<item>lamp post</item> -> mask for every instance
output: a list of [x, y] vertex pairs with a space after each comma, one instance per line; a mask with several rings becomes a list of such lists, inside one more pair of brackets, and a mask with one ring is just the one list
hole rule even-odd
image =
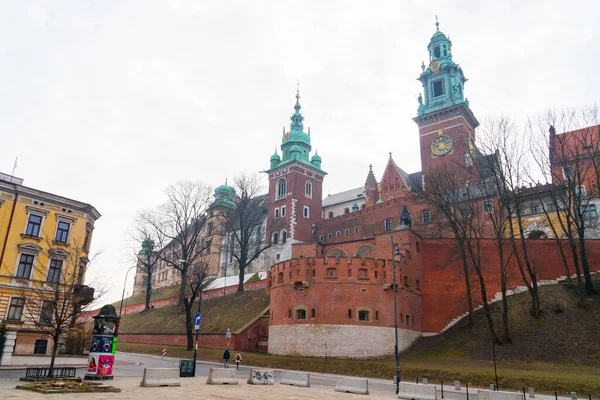
[[124, 284], [123, 289], [122, 297], [120, 305], [119, 313], [119, 317], [120, 319], [121, 315], [125, 294], [127, 279], [128, 274], [131, 269], [136, 268], [138, 267], [136, 266], [132, 266], [127, 270]]
[[394, 313], [395, 342], [395, 350], [396, 372], [395, 380], [396, 390], [396, 394], [400, 393], [399, 392], [400, 374], [400, 365], [398, 347], [398, 328], [397, 305], [396, 297], [397, 295], [395, 263], [395, 256], [398, 255], [402, 256], [398, 244], [393, 242], [393, 237], [390, 235], [391, 246], [392, 250], [392, 283], [393, 291]]
[[[199, 327], [199, 323], [197, 326], [196, 333], [194, 350], [193, 357], [193, 376], [195, 377], [196, 368], [197, 352], [198, 347]], [[200, 311], [201, 303], [199, 298], [197, 313], [200, 314]], [[179, 262], [186, 264], [189, 264], [187, 260], [180, 259]]]

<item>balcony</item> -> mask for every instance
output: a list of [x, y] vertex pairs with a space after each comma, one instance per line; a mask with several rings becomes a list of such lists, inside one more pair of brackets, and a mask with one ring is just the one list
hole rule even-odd
[[95, 289], [86, 285], [75, 285], [74, 290], [74, 296], [77, 298], [77, 302], [81, 305], [86, 305], [90, 303], [94, 300], [94, 295]]

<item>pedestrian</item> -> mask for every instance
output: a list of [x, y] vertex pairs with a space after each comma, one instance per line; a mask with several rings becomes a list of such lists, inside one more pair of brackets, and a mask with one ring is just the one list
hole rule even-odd
[[230, 353], [229, 348], [226, 348], [223, 355], [224, 364], [224, 368], [228, 368], [229, 358], [230, 360]]
[[242, 360], [242, 357], [238, 350], [236, 353], [236, 354], [234, 359], [236, 364], [236, 369], [240, 370], [239, 369], [239, 364], [240, 364]]

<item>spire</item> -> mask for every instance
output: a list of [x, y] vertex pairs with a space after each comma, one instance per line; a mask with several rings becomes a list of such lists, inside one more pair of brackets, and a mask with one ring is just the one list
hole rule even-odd
[[439, 22], [438, 17], [439, 16], [435, 15], [436, 21], [435, 26], [436, 24], [436, 31], [439, 31]]
[[299, 81], [297, 85], [296, 102], [294, 107], [295, 111], [295, 112], [291, 118], [292, 122], [290, 127], [292, 131], [298, 131], [302, 132], [303, 128], [303, 117], [300, 112], [301, 106], [299, 102], [300, 97], [299, 92]]
[[372, 168], [372, 164], [370, 165], [369, 166], [369, 172], [366, 180], [365, 185], [369, 185], [369, 184], [377, 186], [377, 181], [374, 175]]

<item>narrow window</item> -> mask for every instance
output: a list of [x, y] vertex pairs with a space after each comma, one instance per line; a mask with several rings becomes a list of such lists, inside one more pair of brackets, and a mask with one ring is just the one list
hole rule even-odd
[[354, 229], [354, 233], [356, 234], [359, 233], [359, 228], [357, 225]]
[[404, 276], [404, 286], [407, 288], [409, 288], [409, 280], [407, 276]]
[[49, 282], [57, 283], [60, 282], [62, 266], [63, 266], [63, 260], [51, 259], [50, 262], [47, 280]]
[[32, 214], [30, 214], [29, 217], [25, 233], [27, 236], [38, 237], [40, 236], [40, 231], [41, 225], [43, 218], [40, 216]]
[[340, 231], [336, 231], [336, 236], [338, 239], [341, 235]]
[[441, 56], [441, 51], [440, 46], [435, 46], [434, 49], [434, 58], [440, 58]]
[[274, 213], [274, 218], [277, 218], [275, 219], [279, 218], [279, 208], [275, 208]]
[[290, 269], [289, 274], [289, 278], [291, 281], [292, 277], [292, 272]]
[[432, 83], [432, 90], [434, 99], [436, 97], [442, 96], [444, 93], [444, 87], [443, 80], [439, 80]]
[[54, 306], [52, 302], [47, 301], [43, 301], [43, 303], [40, 312], [40, 318], [39, 323], [44, 324], [50, 325], [52, 322], [53, 318]]
[[313, 307], [311, 310], [311, 318], [315, 318], [316, 316], [316, 311]]
[[7, 320], [15, 321], [19, 321], [21, 320], [25, 299], [19, 298], [13, 298], [11, 301], [7, 317]]
[[316, 270], [314, 269], [312, 269], [312, 277], [316, 277]]
[[331, 210], [328, 214], [328, 218], [330, 219], [334, 218], [334, 214]]
[[284, 276], [283, 272], [279, 272], [278, 275], [278, 283], [282, 283], [284, 280]]
[[207, 224], [207, 234], [208, 236], [212, 236], [214, 227], [214, 225], [212, 222]]
[[32, 266], [33, 268], [34, 257], [33, 255], [25, 254], [21, 254], [17, 271], [17, 278], [29, 279], [31, 274]]
[[288, 309], [288, 317], [290, 320], [292, 316], [292, 312], [291, 309]]
[[287, 192], [287, 183], [285, 178], [280, 178], [278, 182], [277, 188], [277, 200], [281, 199], [285, 197]]
[[420, 253], [420, 242], [416, 242], [416, 247], [417, 253]]
[[348, 309], [348, 318], [351, 319], [352, 319], [352, 310], [350, 309]]
[[285, 217], [286, 213], [286, 208], [287, 207], [283, 206], [281, 208], [281, 217]]
[[305, 187], [305, 193], [306, 197], [312, 197], [312, 183], [309, 181], [307, 181]]
[[327, 235], [328, 239], [332, 239], [332, 233], [328, 233]]
[[320, 235], [319, 237], [319, 241], [322, 242], [324, 241], [324, 235]]
[[392, 220], [393, 219], [389, 218], [385, 220], [385, 231], [390, 231], [392, 227]]
[[89, 250], [90, 249], [90, 245], [92, 230], [93, 229], [89, 228], [85, 230], [87, 231], [86, 232], [84, 240], [83, 247], [85, 250]]
[[426, 211], [422, 212], [422, 220], [423, 224], [430, 224], [431, 220], [430, 213], [430, 211]]
[[377, 279], [378, 277], [378, 271], [374, 271], [374, 278]]
[[304, 218], [309, 218], [309, 208], [308, 206], [304, 206], [303, 210], [303, 214]]
[[411, 326], [412, 324], [411, 320], [411, 316], [407, 314], [405, 317], [405, 325], [407, 326]]
[[378, 320], [379, 320], [379, 311], [376, 311], [375, 314], [375, 319]]
[[420, 291], [421, 289], [420, 285], [420, 281], [418, 280], [416, 280], [416, 289]]
[[276, 231], [273, 235], [272, 243], [275, 245], [277, 245], [279, 240], [278, 234]]
[[281, 240], [282, 244], [285, 244], [287, 240], [287, 233], [284, 229], [284, 231], [282, 231], [281, 236]]
[[55, 239], [56, 242], [65, 243], [67, 243], [70, 226], [70, 224], [66, 222], [62, 221], [58, 221], [57, 229]]
[[345, 208], [344, 210], [344, 214], [349, 214], [350, 211], [349, 208]]
[[348, 236], [350, 232], [350, 229], [348, 228], [346, 228], [344, 232], [345, 236]]

